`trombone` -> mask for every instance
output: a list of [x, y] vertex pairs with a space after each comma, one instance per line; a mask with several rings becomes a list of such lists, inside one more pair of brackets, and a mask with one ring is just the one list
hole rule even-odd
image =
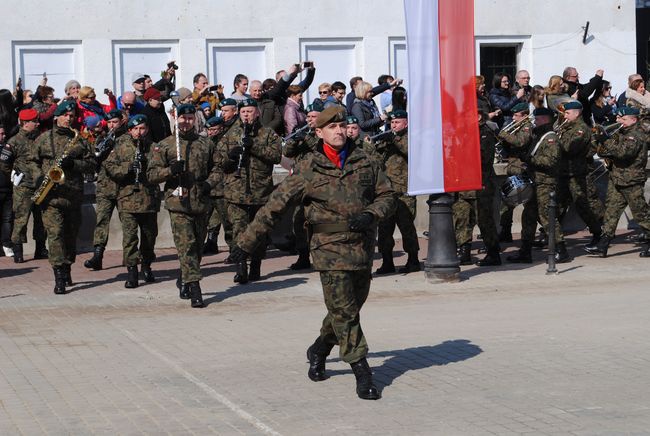
[[[518, 121], [514, 121], [514, 120], [504, 127], [503, 127], [499, 133], [499, 135], [504, 132], [510, 134], [514, 134], [528, 123], [532, 123], [534, 120], [534, 116], [535, 115], [531, 114], [525, 118]], [[503, 139], [499, 139], [499, 141], [495, 145], [499, 161], [503, 161]]]

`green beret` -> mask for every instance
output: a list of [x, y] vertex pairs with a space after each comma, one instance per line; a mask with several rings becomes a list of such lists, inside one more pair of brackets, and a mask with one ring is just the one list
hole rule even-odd
[[110, 111], [104, 116], [104, 118], [106, 121], [117, 118], [117, 119], [121, 119], [122, 117], [122, 113], [121, 111], [117, 109], [114, 109]]
[[308, 106], [307, 104], [305, 111], [306, 113], [313, 112], [322, 112], [323, 108], [322, 106], [316, 106], [313, 104], [309, 104]]
[[237, 106], [237, 102], [235, 99], [229, 98], [227, 98], [218, 103], [219, 110], [225, 106]]
[[222, 117], [218, 117], [217, 116], [209, 118], [205, 123], [205, 126], [209, 128], [210, 127], [214, 127], [224, 123], [224, 119]]
[[54, 113], [54, 116], [59, 116], [71, 111], [74, 111], [76, 107], [76, 102], [72, 100], [63, 100], [57, 107]]
[[349, 115], [351, 116], [347, 116], [346, 120], [347, 122], [347, 124], [358, 124], [359, 121], [358, 121], [357, 117], [353, 116]]
[[177, 113], [180, 117], [180, 115], [194, 114], [196, 113], [196, 109], [194, 105], [192, 104], [182, 104], [177, 107]]
[[545, 107], [539, 107], [541, 108], [536, 108], [533, 112], [534, 117], [535, 116], [547, 116], [554, 117], [555, 113], [552, 110]]
[[572, 100], [567, 102], [563, 105], [565, 110], [575, 109], [579, 109], [581, 110], [583, 109], [583, 105], [578, 101], [576, 100]]
[[347, 118], [347, 114], [345, 109], [340, 106], [332, 106], [323, 110], [318, 116], [316, 120], [315, 128], [322, 128], [326, 126], [331, 123], [340, 122], [345, 122]]
[[391, 112], [387, 115], [390, 120], [395, 119], [407, 119], [408, 115], [406, 111], [404, 110], [396, 110]]
[[637, 108], [628, 106], [622, 106], [616, 110], [616, 115], [619, 116], [631, 115], [632, 116], [639, 116], [641, 111]]
[[528, 103], [520, 102], [522, 103], [518, 103], [511, 109], [513, 114], [515, 113], [524, 112], [529, 112], [530, 110], [529, 105]]
[[148, 119], [146, 115], [140, 114], [136, 114], [130, 118], [127, 124], [127, 128], [129, 129], [136, 126], [143, 124], [148, 124]]
[[238, 108], [251, 107], [257, 107], [258, 105], [256, 100], [250, 98], [246, 98], [246, 99], [240, 101], [238, 105]]

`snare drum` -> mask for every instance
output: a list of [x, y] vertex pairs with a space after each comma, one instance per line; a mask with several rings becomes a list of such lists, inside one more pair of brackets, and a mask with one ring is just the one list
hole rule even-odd
[[520, 204], [524, 204], [534, 196], [534, 183], [527, 174], [522, 175], [518, 175], [510, 176], [502, 186], [501, 189], [501, 197], [503, 202], [509, 207], [513, 208]]

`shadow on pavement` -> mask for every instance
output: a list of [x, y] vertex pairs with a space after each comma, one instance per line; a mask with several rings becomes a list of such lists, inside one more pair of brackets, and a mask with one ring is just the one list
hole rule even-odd
[[213, 303], [217, 303], [236, 296], [249, 293], [273, 291], [289, 288], [307, 283], [308, 279], [303, 277], [295, 277], [279, 281], [269, 282], [264, 281], [249, 283], [242, 285], [234, 285], [222, 292], [211, 292], [205, 289], [203, 291], [203, 296], [211, 296], [210, 298], [204, 299], [204, 304], [208, 306]]
[[28, 274], [38, 268], [35, 267], [28, 267], [24, 268], [4, 268], [0, 269], [0, 278], [5, 278]]

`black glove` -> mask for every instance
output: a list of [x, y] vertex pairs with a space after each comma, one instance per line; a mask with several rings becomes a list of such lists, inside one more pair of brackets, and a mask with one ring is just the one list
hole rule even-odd
[[171, 163], [170, 168], [172, 175], [182, 174], [185, 170], [185, 161], [183, 160], [179, 160]]
[[235, 246], [230, 254], [230, 259], [231, 259], [233, 263], [240, 263], [244, 261], [248, 258], [249, 254], [243, 250], [238, 246]]
[[302, 141], [306, 138], [308, 131], [306, 130], [302, 130], [298, 132], [297, 132], [293, 138], [296, 141]]
[[248, 148], [252, 147], [254, 143], [251, 137], [245, 137], [243, 138], [242, 139], [242, 145]]
[[201, 191], [203, 195], [209, 196], [211, 191], [212, 191], [212, 186], [206, 181], [205, 181], [201, 183]]
[[139, 161], [135, 161], [129, 165], [129, 172], [135, 174], [139, 171], [143, 170]]
[[61, 162], [60, 166], [63, 171], [67, 171], [71, 170], [74, 166], [74, 160], [70, 157], [69, 156], [64, 158]]
[[370, 229], [374, 222], [374, 217], [371, 213], [367, 212], [362, 212], [362, 213], [353, 217], [349, 221], [349, 227], [351, 231], [358, 232], [362, 232]]
[[228, 156], [229, 159], [236, 162], [240, 159], [240, 155], [243, 153], [243, 149], [241, 146], [237, 146], [233, 148], [233, 149], [229, 151]]

